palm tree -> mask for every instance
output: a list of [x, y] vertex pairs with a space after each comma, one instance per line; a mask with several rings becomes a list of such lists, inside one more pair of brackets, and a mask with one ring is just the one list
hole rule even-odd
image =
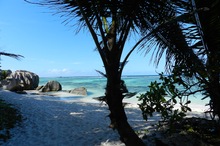
[[[195, 77], [197, 80], [199, 85], [202, 90], [198, 90], [198, 93], [202, 91], [205, 95], [205, 97], [210, 97], [210, 107], [214, 115], [220, 116], [220, 49], [219, 51], [220, 45], [220, 18], [220, 10], [219, 12], [220, 3], [219, 1], [211, 0], [201, 1], [203, 0], [187, 0], [173, 1], [171, 0], [169, 4], [174, 8], [172, 10], [173, 14], [169, 17], [162, 19], [156, 26], [152, 27], [152, 35], [148, 35], [146, 31], [148, 39], [143, 43], [155, 44], [155, 42], [149, 42], [148, 40], [156, 40], [156, 44], [157, 48], [155, 49], [156, 53], [155, 62], [158, 63], [163, 53], [166, 52], [167, 68], [171, 70], [175, 67], [180, 66], [182, 67], [180, 71], [182, 72], [185, 77], [190, 78]], [[142, 31], [145, 31], [144, 27]]]
[[68, 17], [67, 21], [65, 22], [70, 23], [73, 18], [78, 19], [80, 29], [84, 27], [89, 29], [101, 58], [105, 68], [104, 76], [106, 76], [107, 80], [106, 86], [106, 90], [104, 98], [109, 108], [110, 112], [109, 117], [111, 121], [110, 127], [117, 130], [120, 136], [122, 141], [127, 145], [145, 145], [136, 134], [129, 124], [126, 115], [123, 104], [123, 100], [126, 95], [124, 93], [122, 89], [122, 82], [121, 78], [124, 67], [127, 62], [128, 58], [131, 54], [141, 43], [141, 42], [147, 38], [146, 36], [140, 39], [128, 53], [124, 59], [121, 59], [124, 48], [126, 42], [128, 38], [132, 33], [141, 34], [138, 28], [143, 28], [145, 29], [144, 33], [151, 31], [152, 26], [157, 23], [160, 19], [167, 15], [169, 16], [170, 12], [168, 7], [166, 7], [171, 5], [165, 5], [163, 1], [145, 0], [100, 0], [48, 0], [43, 3], [41, 2], [37, 4], [49, 6], [54, 8]]
[[197, 15], [196, 20], [200, 22], [200, 26], [196, 25], [200, 28], [201, 28], [200, 33], [201, 38], [200, 42], [202, 47], [199, 51], [204, 56], [202, 60], [205, 66], [205, 74], [206, 74], [205, 78], [201, 78], [201, 74], [199, 80], [200, 80], [207, 96], [208, 97], [210, 97], [210, 106], [213, 111], [213, 114], [218, 116], [219, 119], [220, 117], [220, 41], [219, 43], [220, 35], [220, 19], [219, 21], [220, 13], [219, 9], [220, 5], [220, 2], [212, 0], [208, 1], [204, 1], [199, 0], [194, 3], [194, 7], [198, 8], [196, 9], [206, 8], [207, 10], [206, 12], [202, 12]]

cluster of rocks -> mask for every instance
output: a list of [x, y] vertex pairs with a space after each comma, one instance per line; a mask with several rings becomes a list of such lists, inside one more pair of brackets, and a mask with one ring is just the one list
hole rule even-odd
[[[9, 71], [0, 71], [0, 75], [1, 77], [3, 76], [3, 72], [5, 77], [0, 82], [0, 86], [3, 88], [1, 89], [18, 92], [25, 90], [37, 90], [40, 92], [46, 92], [57, 91], [61, 91], [62, 89], [62, 85], [57, 81], [48, 81], [45, 85], [39, 86], [39, 76], [36, 74], [29, 71], [23, 70], [18, 70], [14, 72], [11, 72], [12, 71], [8, 70]], [[80, 87], [70, 90], [66, 91], [69, 93], [79, 95], [87, 95], [87, 89], [84, 87]]]
[[[57, 81], [51, 81], [47, 82], [45, 85], [39, 86], [35, 89], [41, 92], [46, 92], [57, 91], [61, 91], [62, 89], [62, 85]], [[87, 89], [84, 87], [80, 87], [78, 88], [77, 88], [70, 90], [65, 91], [72, 94], [81, 95], [87, 95]]]
[[16, 91], [29, 90], [34, 90], [37, 86], [38, 88], [39, 80], [39, 76], [34, 73], [28, 71], [22, 70], [18, 70], [14, 72], [11, 72], [5, 79], [1, 80], [1, 85], [4, 90]]

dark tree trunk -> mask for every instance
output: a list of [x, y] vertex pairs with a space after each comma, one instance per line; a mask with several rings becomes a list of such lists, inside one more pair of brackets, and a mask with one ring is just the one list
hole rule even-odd
[[120, 75], [118, 73], [116, 74], [112, 73], [114, 74], [108, 74], [107, 80], [106, 95], [107, 103], [109, 107], [110, 113], [109, 117], [110, 117], [111, 122], [110, 127], [117, 130], [120, 136], [121, 141], [125, 143], [126, 145], [127, 146], [143, 146], [145, 145], [143, 142], [137, 135], [129, 124], [127, 120], [126, 114], [124, 109], [122, 101], [123, 99], [122, 93], [120, 89], [120, 85], [121, 79]]
[[[208, 80], [207, 87], [208, 87], [207, 91], [210, 97], [212, 103], [211, 107], [213, 110], [214, 114], [216, 114], [220, 119], [220, 62], [219, 57], [220, 59], [220, 54], [219, 47], [220, 49], [220, 44], [218, 39], [220, 35], [220, 31], [219, 27], [217, 27], [220, 23], [220, 19], [218, 19], [219, 15], [219, 12], [220, 2], [210, 1], [196, 1], [196, 4], [198, 8], [211, 8], [209, 9], [211, 10], [198, 13], [199, 14], [199, 18], [204, 36], [204, 40], [207, 46], [207, 53], [206, 51], [207, 59], [207, 64], [206, 68], [208, 73]], [[220, 134], [220, 129], [219, 132]]]
[[217, 114], [218, 120], [218, 124], [215, 126], [217, 126], [216, 129], [217, 134], [220, 136], [220, 119], [219, 121], [220, 117], [220, 89], [219, 74], [215, 74], [214, 76], [212, 73], [210, 81], [209, 82], [208, 90], [207, 90], [211, 100], [210, 107], [213, 111], [213, 115], [216, 116]]
[[218, 116], [219, 119], [220, 117], [220, 95], [219, 97], [220, 93], [219, 94], [220, 87], [218, 90], [213, 90], [212, 88], [210, 92], [209, 90], [209, 94], [212, 101], [212, 106], [214, 113], [214, 114]]
[[[213, 108], [214, 115], [217, 115], [220, 120], [220, 85], [219, 74], [220, 73], [216, 72], [217, 73], [211, 72], [209, 76], [210, 76], [209, 81], [208, 90], [207, 90], [209, 95], [212, 102], [211, 105], [212, 110]], [[219, 132], [220, 134], [220, 131]]]

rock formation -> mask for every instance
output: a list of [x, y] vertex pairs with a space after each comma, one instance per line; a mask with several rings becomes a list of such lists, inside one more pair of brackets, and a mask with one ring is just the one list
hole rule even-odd
[[82, 95], [87, 95], [87, 89], [84, 87], [78, 87], [80, 88], [76, 88], [69, 91], [69, 93], [73, 94]]
[[29, 90], [34, 90], [37, 86], [38, 88], [39, 80], [39, 76], [36, 74], [29, 71], [23, 70], [18, 70], [14, 72], [13, 72], [7, 77], [6, 77], [5, 81], [2, 82], [3, 89], [14, 91]]
[[58, 91], [62, 90], [62, 88], [61, 84], [57, 81], [50, 81], [46, 83], [46, 85], [40, 88], [39, 87], [39, 91], [43, 92]]

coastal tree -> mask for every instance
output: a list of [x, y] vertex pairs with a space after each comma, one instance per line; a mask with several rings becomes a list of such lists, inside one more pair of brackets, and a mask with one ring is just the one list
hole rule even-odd
[[[219, 38], [220, 40], [220, 10], [219, 12], [220, 3], [219, 1], [211, 0], [189, 0], [173, 1], [171, 0], [170, 3], [173, 7], [173, 16], [168, 19], [164, 19], [164, 23], [162, 23], [153, 28], [155, 33], [152, 33], [151, 38], [156, 38], [157, 45], [155, 59], [156, 65], [159, 61], [161, 56], [165, 51], [166, 55], [166, 61], [167, 69], [171, 71], [175, 69], [175, 73], [174, 76], [180, 75], [181, 81], [192, 80], [197, 82], [193, 84], [198, 87], [197, 90], [192, 91], [192, 93], [200, 92], [204, 94], [204, 98], [210, 98], [209, 107], [210, 105], [210, 111], [213, 115], [214, 118], [216, 116], [220, 117], [220, 77], [220, 53], [219, 49], [220, 45]], [[155, 44], [155, 42], [146, 42], [150, 44]]]
[[[101, 0], [103, 1], [95, 0], [51, 0], [30, 2], [37, 4], [54, 8], [65, 16], [67, 16], [67, 20], [64, 22], [70, 23], [73, 18], [78, 20], [79, 29], [86, 28], [90, 31], [106, 71], [102, 74], [107, 78], [106, 91], [103, 99], [104, 99], [108, 106], [110, 111], [109, 117], [111, 121], [110, 127], [117, 130], [122, 141], [127, 145], [145, 145], [136, 134], [128, 122], [127, 119], [123, 104], [123, 100], [126, 95], [124, 94], [123, 85], [121, 78], [124, 67], [129, 57], [134, 50], [139, 47], [146, 47], [140, 44], [148, 37], [141, 34], [140, 28], [144, 28], [144, 34], [149, 34], [152, 30], [152, 26], [158, 23], [163, 18], [170, 14], [170, 5], [166, 5], [166, 1], [142, 0]], [[129, 37], [134, 33], [139, 39], [127, 53], [123, 59], [122, 55], [124, 52], [124, 47]]]
[[219, 119], [220, 117], [220, 41], [219, 43], [220, 37], [220, 12], [219, 8], [220, 6], [220, 2], [212, 0], [208, 1], [208, 0], [204, 1], [204, 2], [200, 0], [196, 2], [197, 9], [205, 8], [208, 10], [205, 12], [198, 13], [197, 24], [200, 34], [201, 39], [200, 39], [199, 43], [202, 44], [197, 46], [201, 48], [200, 51], [199, 49], [200, 54], [198, 54], [204, 56], [203, 57], [200, 62], [203, 62], [204, 66], [205, 66], [199, 75], [198, 79], [200, 83], [205, 95], [210, 98], [210, 106], [212, 113], [213, 111], [214, 116], [217, 115]]

